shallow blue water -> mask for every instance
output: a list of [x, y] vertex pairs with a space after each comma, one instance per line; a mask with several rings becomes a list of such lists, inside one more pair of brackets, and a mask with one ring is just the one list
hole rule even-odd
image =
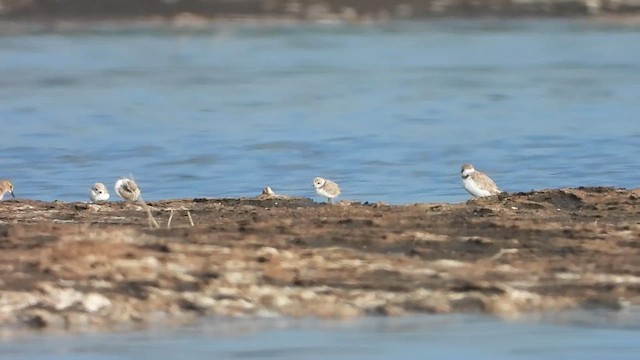
[[638, 314], [611, 314], [601, 318], [589, 314], [560, 315], [558, 320], [507, 322], [485, 317], [451, 315], [447, 316], [421, 316], [398, 318], [368, 318], [349, 321], [324, 321], [281, 319], [208, 320], [192, 326], [168, 328], [119, 333], [90, 333], [70, 335], [38, 335], [0, 340], [0, 357], [9, 359], [84, 360], [139, 359], [143, 358], [164, 359], [421, 359], [427, 358], [492, 360], [509, 359], [543, 359], [584, 360], [598, 359], [635, 360], [640, 357]]
[[281, 193], [313, 197], [311, 179], [320, 175], [340, 182], [345, 199], [399, 203], [467, 200], [459, 178], [459, 164], [470, 161], [493, 177], [507, 191], [586, 185], [638, 186], [636, 171], [640, 166], [640, 28], [603, 26], [561, 21], [436, 21], [427, 23], [393, 23], [379, 26], [319, 25], [248, 26], [222, 25], [189, 30], [157, 27], [90, 28], [75, 30], [0, 34], [0, 176], [13, 179], [19, 197], [71, 201], [85, 200], [89, 185], [98, 180], [111, 187], [117, 177], [131, 174], [139, 181], [146, 199], [210, 196], [254, 196], [266, 185]]

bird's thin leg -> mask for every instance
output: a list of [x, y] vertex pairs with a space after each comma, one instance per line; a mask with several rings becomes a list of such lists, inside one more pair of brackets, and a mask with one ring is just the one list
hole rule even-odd
[[193, 228], [195, 226], [190, 212], [191, 211], [187, 210], [187, 214], [190, 222], [190, 224]]
[[174, 209], [171, 209], [170, 216], [167, 223], [167, 228], [171, 228], [171, 223], [174, 213]]

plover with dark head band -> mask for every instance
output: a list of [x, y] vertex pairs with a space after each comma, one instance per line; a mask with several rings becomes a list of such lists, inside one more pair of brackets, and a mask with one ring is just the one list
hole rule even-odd
[[501, 191], [496, 184], [490, 177], [474, 168], [473, 165], [467, 163], [462, 165], [461, 170], [461, 175], [463, 186], [469, 193], [475, 197], [484, 197], [499, 194]]

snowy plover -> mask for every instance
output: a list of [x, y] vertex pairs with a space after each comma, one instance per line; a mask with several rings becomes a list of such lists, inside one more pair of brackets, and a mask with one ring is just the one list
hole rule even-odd
[[340, 195], [341, 191], [338, 185], [334, 182], [330, 180], [320, 177], [316, 177], [313, 181], [313, 185], [317, 194], [323, 197], [326, 197], [329, 202], [332, 203], [334, 198]]
[[134, 202], [138, 201], [147, 212], [149, 224], [151, 228], [159, 228], [159, 225], [153, 216], [151, 207], [145, 203], [141, 197], [141, 191], [137, 184], [136, 184], [134, 180], [127, 178], [121, 178], [116, 181], [114, 188], [118, 196], [125, 200], [130, 202]]
[[0, 200], [2, 200], [4, 196], [5, 193], [9, 192], [12, 196], [14, 198], [15, 198], [13, 185], [11, 181], [6, 179], [4, 180], [0, 180]]
[[103, 202], [108, 200], [110, 196], [110, 195], [107, 189], [103, 183], [97, 182], [91, 187], [89, 195], [90, 200], [95, 203], [98, 202]]
[[135, 201], [139, 199], [140, 195], [140, 189], [137, 185], [134, 180], [126, 178], [121, 178], [116, 181], [114, 188], [118, 196], [125, 200], [130, 201]]
[[476, 171], [472, 164], [463, 164], [461, 168], [461, 176], [464, 187], [469, 193], [475, 197], [484, 197], [499, 194], [501, 192], [493, 180], [485, 174], [479, 171]]

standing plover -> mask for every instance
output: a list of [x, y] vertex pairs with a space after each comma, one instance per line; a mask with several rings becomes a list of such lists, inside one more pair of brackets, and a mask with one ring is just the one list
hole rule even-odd
[[333, 203], [334, 198], [340, 195], [341, 191], [338, 185], [334, 182], [330, 180], [320, 177], [316, 177], [313, 181], [313, 186], [317, 194], [323, 197], [327, 197], [328, 202]]
[[5, 193], [9, 192], [12, 196], [14, 198], [15, 198], [13, 185], [11, 181], [6, 179], [4, 180], [0, 180], [0, 200], [2, 200], [4, 196]]
[[138, 186], [134, 180], [127, 178], [122, 178], [117, 180], [114, 187], [116, 192], [118, 196], [127, 201], [132, 202], [138, 202], [147, 211], [150, 227], [154, 227], [159, 228], [160, 226], [154, 218], [152, 214], [152, 210], [150, 206], [145, 203], [141, 196], [141, 190]]
[[135, 201], [139, 199], [140, 195], [140, 189], [137, 185], [134, 180], [126, 178], [121, 178], [116, 181], [114, 188], [118, 196], [125, 200], [130, 201]]
[[484, 197], [499, 194], [501, 191], [490, 177], [480, 171], [476, 171], [472, 164], [463, 164], [461, 168], [461, 176], [464, 187], [469, 193], [475, 197]]
[[103, 202], [108, 200], [110, 196], [110, 195], [107, 189], [103, 183], [97, 182], [91, 187], [89, 195], [90, 200], [95, 203], [98, 202]]

